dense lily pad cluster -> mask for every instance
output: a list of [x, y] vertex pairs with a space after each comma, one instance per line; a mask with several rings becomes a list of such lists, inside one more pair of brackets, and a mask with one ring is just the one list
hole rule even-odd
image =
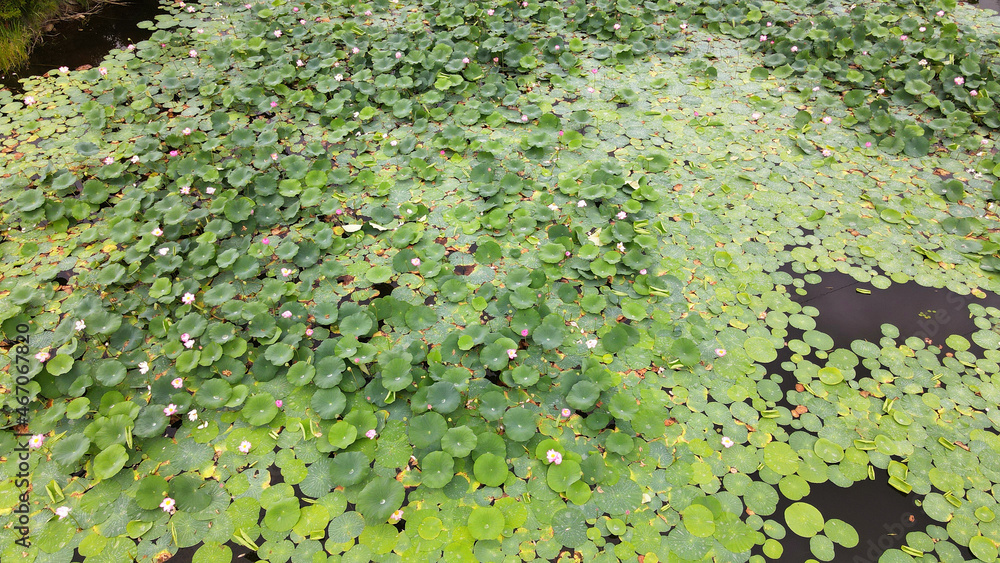
[[[828, 562], [858, 545], [861, 531], [809, 503], [810, 486], [830, 482], [843, 488], [887, 470], [888, 488], [919, 497], [933, 524], [882, 555], [884, 561], [996, 559], [1000, 533], [994, 517], [1000, 472], [997, 310], [974, 302], [999, 287], [992, 147], [992, 55], [956, 44], [958, 34], [994, 34], [997, 27], [944, 1], [924, 7], [880, 3], [823, 14], [805, 3], [537, 2], [276, 2], [171, 3], [149, 40], [111, 54], [101, 67], [28, 80], [24, 98], [2, 92], [4, 269], [0, 318], [9, 346], [1, 386], [9, 415], [0, 450], [11, 451], [30, 434], [29, 548], [14, 525], [0, 526], [0, 559], [148, 561], [192, 547], [197, 561], [229, 561], [235, 543], [269, 562], [414, 560], [759, 561], [781, 558], [786, 532], [808, 539], [814, 558]], [[920, 339], [886, 324], [882, 341], [833, 342], [817, 309], [790, 299], [835, 269], [881, 289], [909, 281], [954, 290], [959, 314], [975, 315], [977, 333]], [[0, 463], [0, 522], [13, 523], [24, 492], [14, 463]], [[885, 26], [897, 22], [933, 63], [914, 63], [918, 48]], [[925, 129], [912, 125], [929, 108], [942, 112]], [[840, 66], [850, 52], [859, 68]]]

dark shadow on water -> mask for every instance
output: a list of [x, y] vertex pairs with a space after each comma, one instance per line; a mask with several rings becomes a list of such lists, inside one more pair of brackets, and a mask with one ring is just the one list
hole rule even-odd
[[980, 8], [981, 9], [993, 10], [995, 12], [1000, 12], [1000, 0], [980, 0], [977, 2], [966, 2], [968, 5]]
[[[888, 323], [899, 329], [898, 344], [913, 336], [949, 351], [944, 344], [946, 337], [954, 333], [969, 338], [977, 329], [969, 313], [969, 305], [975, 303], [985, 307], [1000, 307], [1000, 296], [986, 291], [986, 298], [958, 294], [949, 290], [924, 287], [914, 282], [895, 284], [883, 290], [839, 272], [816, 272], [821, 278], [820, 283], [803, 285], [804, 294], [790, 291], [790, 298], [801, 305], [814, 307], [820, 312], [816, 318], [816, 330], [829, 335], [834, 340], [834, 348], [850, 349], [851, 341], [863, 339], [878, 345], [883, 337], [882, 325]], [[859, 544], [852, 549], [836, 546], [834, 562], [856, 563], [876, 562], [887, 549], [896, 549], [905, 544], [905, 535], [912, 531], [924, 531], [932, 522], [915, 503], [920, 497], [914, 494], [904, 495], [887, 484], [888, 476], [884, 470], [876, 469], [875, 479], [853, 483], [848, 489], [830, 483], [812, 484], [810, 494], [802, 500], [817, 507], [826, 519], [836, 518], [851, 524], [859, 533]], [[777, 359], [766, 366], [768, 374], [780, 376], [784, 397], [778, 405], [793, 409], [787, 393], [795, 389], [796, 380], [793, 374], [782, 368], [782, 364], [791, 360], [792, 352], [786, 347], [779, 350]], [[784, 551], [777, 563], [799, 563], [812, 557], [808, 539], [799, 537], [790, 531], [781, 541]], [[783, 511], [793, 502], [780, 495], [777, 511], [770, 517], [783, 523]], [[801, 339], [804, 332], [789, 325], [786, 340]], [[793, 272], [789, 263], [779, 269], [800, 280], [803, 276]], [[858, 378], [870, 376], [867, 369], [858, 364]], [[969, 351], [981, 357], [982, 349], [974, 344]], [[966, 548], [960, 547], [964, 556], [971, 558]], [[761, 554], [759, 545], [753, 553]]]
[[[876, 563], [884, 551], [904, 546], [906, 533], [924, 530], [932, 522], [915, 503], [918, 497], [913, 494], [903, 495], [887, 484], [888, 475], [884, 470], [876, 469], [875, 479], [856, 482], [846, 489], [829, 482], [811, 484], [810, 493], [801, 500], [818, 508], [826, 520], [839, 519], [853, 526], [860, 536], [858, 545], [850, 549], [836, 544], [834, 561], [841, 563]], [[774, 561], [782, 563], [799, 563], [812, 559], [809, 539], [803, 538], [788, 530], [785, 537], [780, 541], [784, 549], [782, 557]], [[784, 524], [784, 510], [793, 503], [781, 495], [776, 512], [769, 517]], [[753, 553], [759, 553], [759, 546]]]
[[[903, 284], [894, 283], [887, 289], [877, 289], [869, 283], [858, 282], [848, 275], [838, 272], [817, 272], [823, 280], [815, 285], [805, 284], [806, 295], [789, 294], [792, 300], [804, 306], [812, 306], [819, 310], [816, 329], [832, 337], [836, 348], [849, 348], [852, 340], [865, 340], [878, 344], [883, 336], [881, 326], [884, 322], [899, 328], [899, 344], [911, 336], [930, 340], [932, 345], [943, 347], [945, 338], [954, 333], [969, 338], [972, 333], [978, 330], [969, 314], [968, 306], [974, 303], [986, 307], [1000, 307], [1000, 296], [987, 291], [985, 299], [970, 295], [959, 295], [947, 289], [928, 288], [911, 281]], [[780, 269], [798, 278], [785, 265]], [[973, 345], [969, 352], [978, 353], [982, 351]], [[870, 294], [859, 293], [857, 289], [868, 290]]]
[[132, 0], [122, 4], [107, 4], [96, 14], [81, 20], [74, 20], [57, 23], [52, 32], [46, 34], [41, 43], [36, 46], [25, 66], [5, 75], [0, 75], [0, 85], [16, 93], [25, 92], [18, 79], [41, 75], [63, 66], [75, 69], [84, 65], [98, 65], [112, 49], [124, 49], [129, 45], [149, 38], [153, 31], [137, 28], [136, 24], [142, 21], [153, 20], [156, 15], [163, 13], [158, 0]]

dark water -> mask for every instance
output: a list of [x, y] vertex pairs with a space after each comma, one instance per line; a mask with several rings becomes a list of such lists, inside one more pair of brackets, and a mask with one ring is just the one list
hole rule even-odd
[[[882, 336], [881, 325], [886, 322], [899, 328], [900, 335], [897, 339], [900, 343], [908, 337], [915, 336], [921, 339], [930, 339], [933, 345], [943, 347], [947, 335], [956, 334], [969, 338], [977, 329], [969, 315], [968, 305], [978, 304], [984, 307], [1000, 307], [1000, 296], [986, 291], [986, 298], [979, 298], [973, 295], [959, 295], [947, 289], [927, 288], [912, 282], [901, 284], [893, 283], [888, 289], [880, 290], [868, 283], [858, 282], [848, 275], [837, 272], [821, 272], [822, 282], [805, 286], [805, 296], [792, 294], [791, 299], [800, 304], [815, 307], [820, 313], [816, 319], [817, 329], [829, 335], [837, 348], [849, 348], [852, 340], [865, 340], [878, 344]], [[857, 289], [869, 290], [870, 294], [857, 293]]]
[[[948, 335], [957, 334], [968, 337], [977, 329], [970, 318], [968, 308], [971, 303], [1000, 308], [1000, 296], [986, 291], [986, 298], [957, 294], [949, 290], [923, 287], [913, 282], [902, 284], [893, 283], [888, 289], [881, 290], [839, 272], [822, 272], [820, 283], [804, 285], [805, 295], [791, 294], [791, 299], [799, 304], [812, 306], [819, 310], [816, 329], [831, 336], [835, 348], [849, 348], [852, 340], [865, 340], [878, 344], [883, 335], [881, 325], [886, 322], [897, 327], [901, 335], [895, 340], [901, 342], [910, 336], [931, 340], [934, 345], [941, 346]], [[932, 522], [915, 503], [920, 497], [914, 494], [904, 495], [887, 484], [888, 476], [884, 470], [876, 469], [876, 479], [854, 483], [848, 488], [842, 488], [832, 483], [812, 484], [810, 494], [802, 500], [816, 506], [826, 519], [837, 518], [854, 526], [859, 535], [859, 545], [851, 550], [837, 545], [835, 561], [857, 563], [878, 561], [884, 551], [905, 545], [905, 533], [923, 530]], [[812, 557], [808, 540], [789, 532], [781, 541], [784, 551], [777, 563], [800, 563]], [[795, 384], [795, 376], [782, 372], [781, 363], [790, 360], [791, 352], [787, 347], [780, 350], [777, 360], [767, 366], [768, 373], [783, 375], [782, 389], [787, 393]], [[783, 510], [792, 503], [782, 495], [774, 518], [781, 521]], [[802, 338], [802, 331], [789, 327], [787, 339]], [[859, 377], [867, 376], [862, 365], [858, 365]], [[782, 270], [796, 277], [787, 264]], [[960, 548], [964, 556], [972, 558], [965, 548]], [[982, 351], [974, 346], [970, 351], [977, 354]], [[856, 289], [868, 290], [871, 294], [859, 293]], [[792, 405], [783, 400], [782, 405], [792, 409]], [[759, 546], [752, 552], [761, 553]]]
[[992, 10], [996, 12], [1000, 12], [1000, 0], [980, 0], [977, 2], [968, 2], [969, 5], [977, 7], [981, 9], [987, 9]]
[[123, 49], [127, 46], [149, 38], [152, 32], [135, 27], [138, 22], [154, 19], [155, 15], [162, 13], [158, 0], [132, 0], [122, 4], [106, 4], [95, 14], [84, 19], [59, 22], [32, 51], [27, 65], [5, 75], [0, 75], [0, 85], [16, 93], [23, 93], [19, 79], [43, 74], [63, 66], [73, 69], [83, 65], [98, 65], [112, 49]]
[[[918, 497], [913, 494], [903, 495], [887, 484], [888, 475], [884, 470], [876, 469], [875, 480], [867, 480], [854, 483], [848, 488], [842, 488], [830, 482], [811, 484], [810, 494], [801, 500], [818, 508], [825, 520], [838, 519], [852, 525], [858, 533], [859, 543], [852, 550], [836, 545], [834, 561], [848, 563], [876, 563], [884, 551], [899, 548], [906, 543], [905, 537], [908, 532], [923, 531], [927, 525], [934, 523], [915, 503]], [[780, 542], [784, 549], [782, 557], [776, 561], [783, 563], [800, 563], [813, 558], [808, 540], [789, 531]], [[770, 517], [782, 522], [784, 510], [793, 503], [781, 495], [776, 512]]]

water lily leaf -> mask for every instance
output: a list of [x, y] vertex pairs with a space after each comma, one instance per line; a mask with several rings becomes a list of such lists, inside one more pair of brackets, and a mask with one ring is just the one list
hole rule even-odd
[[95, 144], [91, 142], [87, 141], [83, 141], [78, 143], [74, 147], [77, 153], [83, 156], [87, 157], [96, 155], [99, 151], [99, 147]]
[[230, 400], [232, 393], [232, 389], [230, 384], [224, 379], [213, 379], [204, 383], [197, 391], [194, 396], [195, 400], [200, 406], [211, 409], [217, 409], [222, 407]]
[[547, 483], [552, 490], [562, 493], [567, 491], [569, 486], [582, 478], [582, 471], [579, 463], [570, 459], [564, 459], [561, 463], [557, 464], [553, 463], [548, 466], [547, 473]]
[[289, 362], [293, 357], [295, 350], [290, 345], [283, 343], [277, 343], [268, 347], [265, 352], [264, 357], [275, 366], [282, 366]]
[[616, 432], [608, 435], [605, 443], [607, 450], [613, 453], [621, 455], [628, 455], [634, 449], [634, 444], [633, 439], [621, 432]]
[[690, 533], [696, 537], [711, 537], [715, 532], [715, 528], [714, 516], [711, 510], [706, 506], [699, 504], [692, 504], [680, 512], [685, 527]]
[[642, 491], [640, 487], [635, 481], [628, 479], [620, 479], [614, 484], [604, 484], [594, 495], [594, 500], [599, 508], [606, 513], [613, 515], [624, 515], [628, 512], [633, 511], [640, 505], [642, 498]]
[[346, 396], [339, 388], [333, 387], [334, 388], [320, 389], [314, 393], [310, 402], [311, 408], [319, 415], [321, 419], [328, 420], [333, 419], [340, 415], [345, 409], [347, 402]]
[[684, 365], [690, 367], [696, 365], [700, 359], [700, 354], [697, 347], [693, 341], [687, 338], [679, 338], [672, 343], [671, 348], [671, 354], [675, 356]]
[[475, 448], [478, 442], [476, 435], [473, 430], [466, 426], [460, 426], [447, 430], [441, 441], [441, 446], [444, 451], [457, 458], [463, 458], [468, 456]]
[[424, 414], [413, 417], [410, 421], [408, 428], [410, 443], [419, 448], [426, 448], [437, 444], [444, 435], [447, 429], [447, 424], [443, 416], [435, 412], [429, 412]]
[[69, 372], [71, 370], [75, 360], [71, 356], [64, 354], [57, 354], [48, 361], [45, 365], [46, 370], [53, 376], [59, 376]]
[[790, 475], [796, 472], [799, 467], [800, 459], [797, 453], [787, 443], [781, 442], [773, 441], [764, 446], [764, 464], [780, 475]]
[[345, 449], [356, 441], [358, 434], [358, 430], [356, 426], [350, 423], [345, 420], [341, 420], [333, 424], [328, 431], [327, 438], [330, 445], [337, 449]]
[[803, 537], [810, 538], [822, 531], [824, 527], [824, 521], [822, 515], [816, 508], [809, 504], [804, 502], [795, 502], [785, 509], [784, 515], [786, 523], [791, 530], [798, 535]]
[[536, 384], [539, 380], [540, 375], [537, 370], [527, 365], [517, 365], [511, 372], [511, 377], [515, 383], [522, 387], [526, 388]]
[[279, 500], [266, 510], [264, 518], [264, 525], [271, 530], [278, 532], [285, 532], [291, 530], [299, 520], [301, 514], [298, 498], [287, 498]]
[[330, 466], [330, 477], [335, 485], [347, 487], [360, 483], [368, 476], [371, 462], [364, 453], [355, 451], [349, 452], [341, 452], [335, 455]]
[[253, 395], [247, 399], [240, 412], [245, 421], [254, 426], [262, 426], [270, 423], [279, 412], [272, 395], [268, 393], [262, 393]]
[[824, 384], [831, 385], [835, 385], [842, 382], [844, 378], [842, 373], [837, 367], [827, 366], [820, 369], [818, 374], [820, 379]]
[[421, 470], [422, 484], [432, 488], [441, 488], [448, 484], [454, 476], [454, 460], [452, 456], [445, 452], [441, 451], [435, 451], [426, 455], [421, 462]]
[[401, 391], [413, 382], [411, 374], [412, 366], [410, 362], [403, 358], [395, 358], [385, 363], [382, 367], [382, 384], [387, 391]]
[[404, 499], [405, 494], [403, 485], [396, 480], [383, 477], [375, 477], [369, 484], [365, 486], [359, 494], [356, 506], [359, 513], [364, 516], [365, 520], [372, 523], [379, 523], [387, 521], [394, 511], [399, 509]]
[[491, 391], [483, 394], [479, 398], [479, 411], [483, 418], [489, 421], [496, 421], [503, 417], [507, 407], [507, 400], [502, 393], [495, 391]]
[[998, 551], [997, 544], [992, 540], [981, 535], [976, 535], [969, 540], [969, 550], [981, 561], [995, 561], [998, 556]]
[[835, 554], [835, 548], [833, 542], [827, 537], [823, 535], [816, 535], [811, 537], [809, 542], [810, 550], [815, 557], [822, 561], [830, 561], [834, 560]]
[[167, 495], [168, 487], [167, 481], [162, 477], [158, 475], [149, 475], [141, 480], [135, 498], [137, 505], [146, 510], [152, 510], [158, 508], [160, 504]]
[[523, 409], [510, 409], [503, 416], [503, 422], [505, 429], [506, 436], [512, 440], [519, 442], [525, 442], [535, 435], [537, 431], [536, 415], [529, 410]]
[[486, 486], [491, 487], [499, 486], [505, 482], [509, 473], [508, 466], [504, 459], [500, 456], [492, 453], [487, 452], [479, 456], [474, 463], [474, 474], [476, 479]]
[[777, 352], [769, 340], [761, 337], [750, 337], [744, 343], [744, 348], [751, 359], [758, 363], [765, 364], [772, 362], [777, 358]]
[[815, 443], [813, 447], [816, 454], [822, 459], [828, 463], [838, 463], [844, 458], [844, 450], [837, 444], [825, 438], [820, 438]]
[[584, 514], [581, 510], [576, 508], [567, 507], [557, 511], [552, 517], [552, 524], [553, 532], [558, 542], [567, 547], [572, 548], [577, 548], [584, 545], [589, 542], [587, 535], [588, 528]]
[[71, 434], [62, 438], [52, 446], [52, 459], [62, 465], [71, 466], [84, 456], [92, 443], [87, 436], [80, 434]]
[[858, 545], [859, 541], [859, 536], [855, 528], [846, 522], [838, 519], [829, 519], [824, 526], [824, 532], [826, 536], [836, 543], [844, 547], [849, 549]]
[[117, 474], [124, 466], [128, 459], [128, 455], [124, 447], [120, 444], [112, 444], [95, 456], [93, 462], [93, 475], [96, 480], [102, 480], [109, 479]]
[[371, 330], [373, 322], [371, 317], [367, 313], [359, 312], [342, 319], [340, 323], [340, 330], [343, 334], [353, 336], [361, 336], [366, 334]]
[[491, 506], [476, 506], [471, 512], [468, 519], [468, 529], [473, 538], [477, 540], [487, 540], [499, 538], [505, 526], [505, 519], [503, 514], [498, 508]]

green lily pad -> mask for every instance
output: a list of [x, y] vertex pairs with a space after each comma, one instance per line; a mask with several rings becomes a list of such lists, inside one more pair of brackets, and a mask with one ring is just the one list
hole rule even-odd
[[810, 538], [822, 531], [824, 527], [824, 521], [822, 515], [816, 508], [809, 504], [804, 502], [795, 502], [785, 509], [784, 515], [786, 523], [791, 530], [798, 535], [803, 537]]
[[503, 514], [498, 508], [490, 506], [484, 507], [474, 507], [468, 518], [468, 529], [473, 538], [477, 540], [484, 540], [497, 539], [501, 534], [505, 525], [505, 519]]
[[491, 453], [484, 453], [477, 458], [474, 464], [474, 473], [476, 480], [489, 487], [494, 487], [499, 486], [505, 482], [509, 473], [507, 462], [501, 456]]

